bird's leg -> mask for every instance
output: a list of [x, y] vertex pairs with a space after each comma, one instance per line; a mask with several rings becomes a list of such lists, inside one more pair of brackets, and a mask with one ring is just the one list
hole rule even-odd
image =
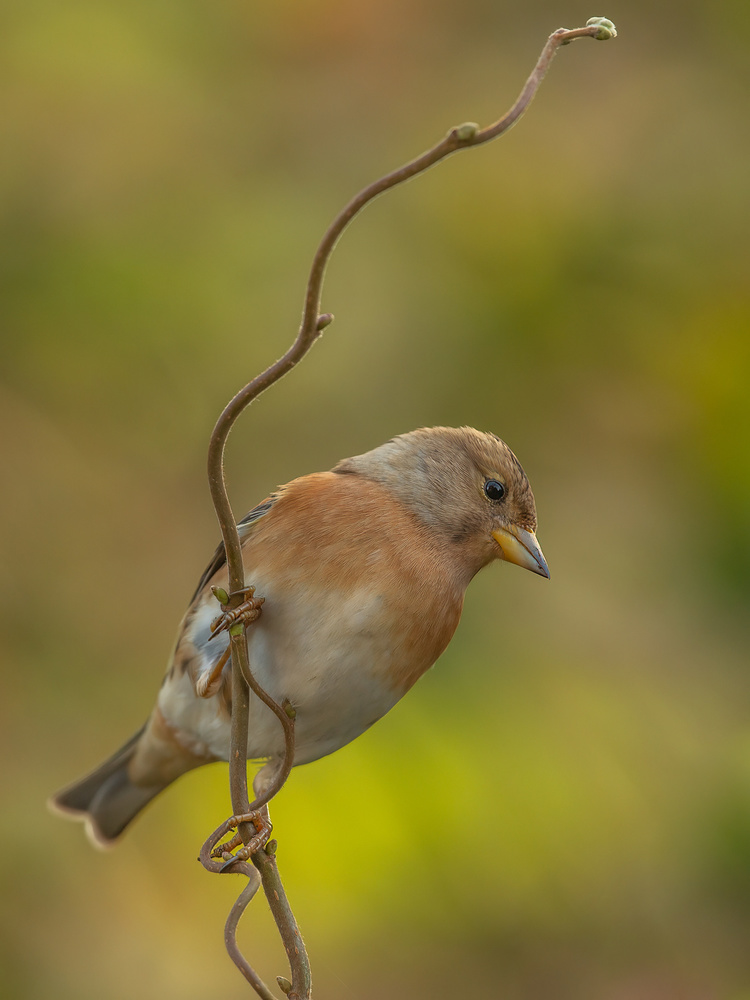
[[[218, 845], [212, 852], [212, 857], [225, 857], [225, 868], [229, 868], [235, 860], [245, 860], [250, 854], [264, 846], [270, 835], [272, 827], [267, 806], [263, 806], [260, 810], [243, 815], [236, 815], [227, 820], [225, 829], [236, 829], [241, 822], [249, 822], [253, 824], [257, 832], [252, 841], [233, 856], [230, 852], [241, 846], [243, 842], [239, 832], [227, 842]], [[261, 798], [271, 786], [279, 770], [283, 765], [283, 759], [271, 759], [257, 773], [253, 781], [253, 789], [256, 797]]]
[[209, 697], [213, 695], [217, 689], [216, 685], [220, 678], [225, 666], [228, 661], [231, 654], [231, 646], [228, 646], [226, 650], [223, 652], [210, 672], [200, 676], [195, 686], [196, 690], [196, 694], [200, 697]]
[[263, 806], [259, 811], [232, 816], [228, 823], [229, 828], [235, 828], [244, 823], [251, 823], [255, 828], [256, 834], [250, 841], [234, 854], [230, 852], [244, 843], [239, 832], [228, 841], [215, 847], [211, 853], [211, 857], [222, 857], [224, 861], [221, 871], [227, 870], [237, 861], [245, 861], [254, 853], [263, 848], [268, 841], [272, 830], [272, 826], [267, 807]]
[[216, 587], [211, 588], [214, 594], [221, 604], [221, 613], [211, 624], [211, 634], [209, 641], [236, 623], [240, 622], [246, 625], [257, 619], [261, 613], [261, 607], [265, 599], [261, 597], [254, 597], [255, 589], [252, 585], [228, 594], [223, 589]]

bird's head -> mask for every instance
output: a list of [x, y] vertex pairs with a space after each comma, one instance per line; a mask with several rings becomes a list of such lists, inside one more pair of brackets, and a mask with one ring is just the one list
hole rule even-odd
[[334, 472], [361, 474], [382, 484], [420, 520], [442, 544], [450, 545], [471, 576], [495, 558], [516, 564], [548, 578], [549, 570], [535, 534], [537, 523], [534, 497], [526, 475], [511, 449], [496, 436], [467, 427], [459, 428], [436, 427], [421, 429], [402, 435], [371, 451], [339, 463]]

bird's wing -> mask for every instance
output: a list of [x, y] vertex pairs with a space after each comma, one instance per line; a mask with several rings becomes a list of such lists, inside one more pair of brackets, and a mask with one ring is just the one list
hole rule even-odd
[[[254, 508], [237, 523], [241, 542], [245, 540], [253, 525], [263, 517], [271, 509], [278, 499], [278, 494], [273, 494]], [[206, 568], [201, 577], [191, 600], [191, 605], [211, 578], [226, 563], [226, 555], [223, 540], [217, 548], [209, 564]]]

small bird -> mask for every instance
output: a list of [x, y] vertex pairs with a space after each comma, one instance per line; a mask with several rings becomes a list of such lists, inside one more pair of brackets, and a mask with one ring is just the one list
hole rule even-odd
[[[389, 711], [445, 650], [458, 624], [468, 583], [481, 568], [499, 558], [548, 578], [549, 571], [537, 539], [535, 501], [527, 477], [510, 448], [496, 436], [469, 428], [434, 427], [403, 434], [364, 454], [341, 461], [331, 471], [303, 476], [279, 488], [239, 522], [246, 579], [264, 599], [262, 613], [247, 631], [250, 666], [259, 683], [280, 704], [288, 700], [296, 711], [294, 765], [314, 761], [348, 744]], [[231, 705], [231, 669], [226, 632], [214, 636], [217, 603], [211, 587], [227, 588], [224, 548], [221, 544], [203, 575], [179, 630], [174, 652], [153, 712], [143, 728], [94, 772], [58, 793], [51, 802], [54, 809], [85, 822], [89, 837], [98, 847], [110, 846], [147, 803], [179, 776], [205, 763], [229, 759]], [[277, 767], [285, 749], [279, 719], [255, 697], [251, 695], [247, 757]]]

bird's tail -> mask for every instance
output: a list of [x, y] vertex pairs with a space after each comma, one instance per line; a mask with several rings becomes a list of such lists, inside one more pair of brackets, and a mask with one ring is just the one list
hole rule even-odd
[[147, 726], [144, 726], [115, 754], [86, 777], [60, 791], [50, 799], [49, 804], [52, 809], [72, 819], [83, 821], [90, 840], [99, 848], [109, 848], [132, 820], [169, 782], [159, 781], [155, 784], [143, 785], [133, 783], [129, 775], [129, 766]]

